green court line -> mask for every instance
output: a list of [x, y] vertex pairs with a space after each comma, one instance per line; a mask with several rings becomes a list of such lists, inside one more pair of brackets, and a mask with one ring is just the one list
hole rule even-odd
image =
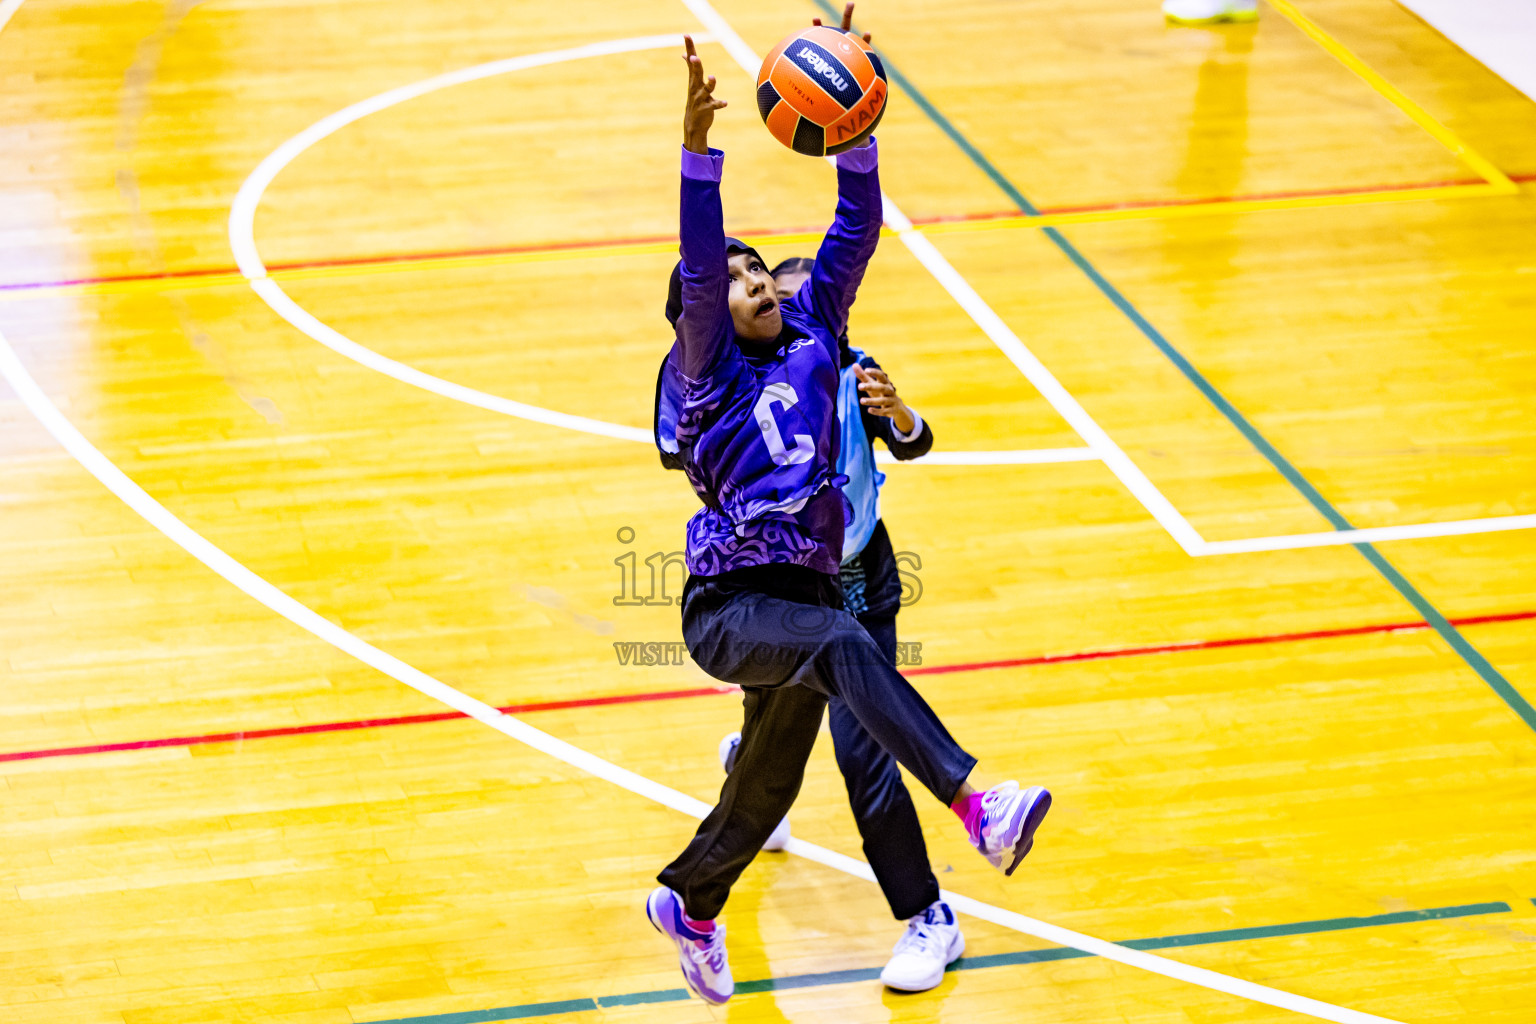
[[[1348, 530], [1354, 527], [1288, 459], [1277, 450], [1239, 410], [1057, 229], [1049, 226], [1042, 232], [1158, 350], [1162, 353], [1243, 436], [1336, 530]], [[1361, 543], [1352, 545], [1423, 619], [1531, 729], [1536, 730], [1536, 710], [1425, 596], [1371, 544]], [[1039, 216], [1039, 209], [882, 53], [880, 57], [889, 77], [1025, 215]], [[812, 0], [836, 24], [841, 17], [828, 0]]]
[[[1399, 924], [1441, 920], [1511, 912], [1511, 906], [1501, 901], [1354, 917], [1339, 918], [1181, 934], [1128, 941], [1121, 944], [1137, 950], [1155, 950], [1278, 937], [1318, 934]], [[526, 1004], [497, 1008], [375, 1021], [370, 1024], [488, 1024], [640, 1004], [686, 1002], [691, 998], [686, 990], [678, 988]], [[739, 981], [734, 988], [737, 995], [821, 987], [879, 980], [880, 968], [865, 968]], [[962, 958], [946, 968], [950, 973], [1090, 957], [1094, 954], [1067, 947], [1050, 948]]]

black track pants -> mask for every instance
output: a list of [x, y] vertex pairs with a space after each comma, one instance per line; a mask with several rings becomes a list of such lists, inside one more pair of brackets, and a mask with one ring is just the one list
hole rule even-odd
[[841, 609], [841, 597], [833, 578], [794, 601], [771, 596], [736, 579], [694, 576], [688, 582], [683, 599], [683, 634], [692, 658], [712, 676], [744, 687], [744, 723], [736, 763], [726, 780], [718, 802], [683, 853], [658, 876], [660, 881], [682, 896], [688, 916], [704, 921], [719, 915], [732, 885], [795, 801], [828, 698], [839, 699], [872, 742], [904, 766], [943, 803], [949, 804], [975, 764], [855, 617]]

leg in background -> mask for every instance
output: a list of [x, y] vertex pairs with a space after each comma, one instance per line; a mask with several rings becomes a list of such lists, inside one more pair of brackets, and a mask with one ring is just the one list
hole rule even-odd
[[836, 758], [846, 784], [851, 808], [863, 841], [863, 850], [896, 919], [905, 920], [919, 914], [940, 898], [939, 885], [931, 869], [919, 819], [894, 757], [881, 748], [860, 724], [844, 702], [834, 699], [828, 703]]
[[[876, 742], [841, 699], [829, 700], [829, 716], [837, 762], [848, 791], [850, 805], [863, 840], [863, 849], [896, 919], [905, 920], [919, 914], [940, 898], [938, 882], [932, 872], [918, 816], [895, 759]], [[894, 660], [896, 637], [894, 617], [861, 617], [860, 621], [889, 660]]]

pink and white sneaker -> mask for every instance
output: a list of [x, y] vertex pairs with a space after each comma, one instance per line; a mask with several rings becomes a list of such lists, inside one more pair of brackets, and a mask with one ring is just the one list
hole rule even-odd
[[680, 967], [688, 988], [707, 1002], [721, 1005], [730, 999], [734, 991], [734, 984], [726, 952], [724, 925], [711, 922], [708, 931], [697, 927], [699, 922], [690, 923], [684, 912], [681, 898], [669, 888], [659, 886], [649, 894], [646, 907], [647, 916], [657, 930], [671, 939], [678, 949]]
[[1053, 798], [1045, 788], [1036, 786], [1021, 791], [1017, 782], [1011, 780], [993, 787], [970, 799], [977, 802], [964, 822], [971, 842], [993, 866], [1011, 876], [1032, 846], [1035, 833], [1050, 807]]

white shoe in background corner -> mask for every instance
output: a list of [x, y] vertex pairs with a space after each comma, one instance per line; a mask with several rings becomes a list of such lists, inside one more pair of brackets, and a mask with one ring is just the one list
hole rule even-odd
[[[740, 732], [732, 732], [724, 737], [720, 743], [718, 750], [720, 762], [724, 770], [729, 773], [734, 766], [741, 737]], [[791, 827], [787, 815], [775, 828], [768, 839], [763, 843], [762, 850], [769, 852], [782, 852], [791, 837]]]
[[1224, 22], [1250, 22], [1258, 19], [1257, 0], [1163, 0], [1162, 9], [1167, 20], [1176, 24], [1191, 25], [1213, 24]]

